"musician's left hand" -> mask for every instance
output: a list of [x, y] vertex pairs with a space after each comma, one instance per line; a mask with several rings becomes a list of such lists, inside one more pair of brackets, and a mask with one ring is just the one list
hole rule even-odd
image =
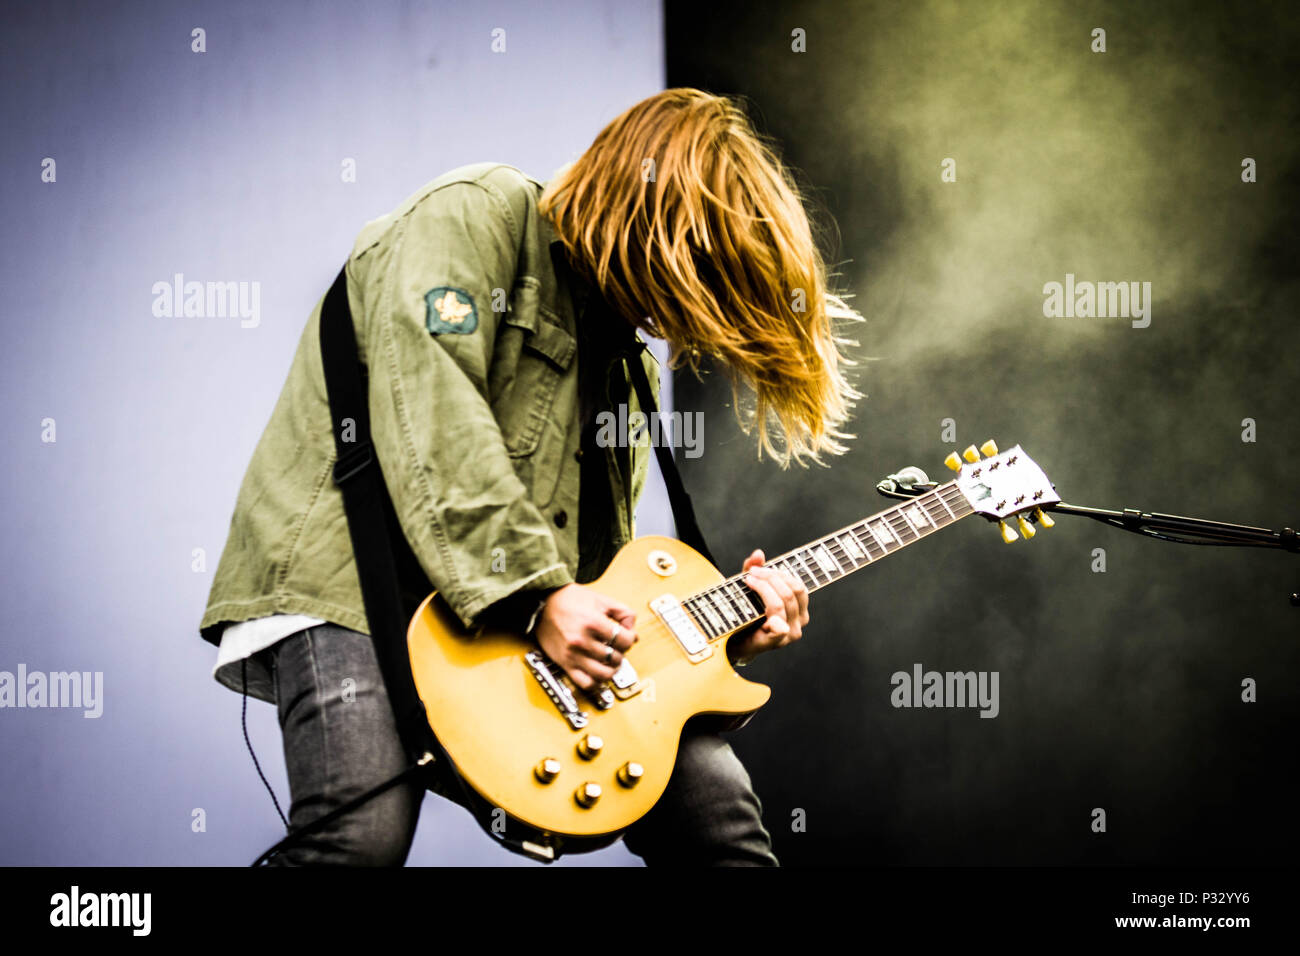
[[809, 623], [809, 593], [805, 584], [787, 573], [773, 568], [764, 567], [765, 557], [761, 550], [755, 550], [744, 562], [741, 572], [747, 572], [745, 580], [762, 599], [767, 617], [759, 627], [735, 635], [729, 643], [728, 654], [733, 660], [737, 658], [748, 659], [758, 654], [782, 647], [801, 638], [803, 627]]

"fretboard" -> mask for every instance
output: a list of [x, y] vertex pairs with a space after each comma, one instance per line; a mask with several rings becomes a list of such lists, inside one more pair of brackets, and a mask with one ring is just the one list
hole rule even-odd
[[[802, 547], [767, 561], [765, 566], [784, 570], [803, 582], [812, 592], [871, 564], [972, 513], [972, 508], [953, 480], [928, 492], [871, 516]], [[738, 574], [683, 600], [682, 605], [710, 640], [724, 636], [765, 617], [760, 597], [744, 583], [744, 574]]]

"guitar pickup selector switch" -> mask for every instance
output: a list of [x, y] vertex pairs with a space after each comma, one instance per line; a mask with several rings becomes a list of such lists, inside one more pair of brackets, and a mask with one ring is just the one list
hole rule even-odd
[[653, 550], [647, 556], [647, 561], [651, 570], [656, 574], [662, 577], [670, 576], [677, 571], [677, 561], [671, 554], [662, 550]]

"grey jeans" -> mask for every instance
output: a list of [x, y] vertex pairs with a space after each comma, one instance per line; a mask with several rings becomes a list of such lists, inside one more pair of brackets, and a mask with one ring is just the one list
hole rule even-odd
[[[370, 636], [333, 624], [322, 624], [297, 633], [261, 652], [273, 678], [291, 793], [290, 824], [296, 829], [399, 773], [406, 765]], [[777, 866], [750, 777], [732, 749], [718, 734], [687, 731], [683, 736], [670, 784], [654, 808], [623, 835], [626, 847], [650, 865], [698, 865]], [[272, 859], [271, 865], [401, 866], [411, 846], [424, 793], [422, 785], [408, 783], [394, 787]]]

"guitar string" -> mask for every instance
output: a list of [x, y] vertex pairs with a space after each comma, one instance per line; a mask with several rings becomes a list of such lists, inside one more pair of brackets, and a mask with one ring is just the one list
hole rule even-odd
[[[767, 566], [782, 565], [789, 571], [792, 559], [822, 547], [832, 554], [840, 570], [835, 575], [815, 563], [804, 563], [814, 583], [809, 590], [818, 589], [919, 540], [929, 534], [974, 513], [953, 480], [917, 498], [866, 518], [767, 562]], [[744, 582], [742, 572], [680, 601], [708, 641], [712, 642], [732, 634], [764, 616], [754, 608], [750, 596], [755, 594]], [[675, 647], [676, 639], [656, 616], [645, 621], [650, 629], [638, 628], [638, 679], [643, 680], [676, 661], [683, 660]], [[906, 540], [891, 519], [899, 519], [908, 505], [920, 507], [929, 519], [926, 528], [918, 531], [905, 521], [904, 526], [912, 537]], [[893, 547], [884, 547], [871, 536], [870, 524], [879, 519], [895, 534]], [[717, 619], [726, 626], [721, 633], [713, 634], [713, 627], [702, 610], [692, 606], [700, 603], [705, 597], [712, 601]], [[839, 538], [847, 534], [855, 540], [865, 556], [857, 560], [846, 552]], [[743, 622], [736, 625], [716, 606], [719, 597], [731, 608], [734, 618]], [[566, 676], [563, 668], [547, 657], [547, 670], [557, 678]], [[748, 607], [748, 615], [739, 601], [728, 588], [740, 591]], [[813, 565], [828, 579], [823, 583], [812, 570]], [[944, 510], [937, 515], [929, 509], [937, 503]], [[671, 649], [667, 656], [654, 653], [662, 647]]]
[[[768, 566], [782, 566], [802, 579], [812, 578], [810, 590], [825, 586], [933, 532], [973, 513], [969, 506], [959, 515], [960, 505], [966, 501], [954, 482], [949, 482], [909, 502], [859, 521], [819, 540], [767, 561]], [[730, 589], [744, 584], [742, 573], [696, 593], [683, 600], [683, 605], [701, 603], [706, 599], [716, 606], [720, 599], [745, 621], [738, 628], [763, 616], [751, 608], [748, 617]], [[835, 560], [840, 567], [838, 574], [820, 569], [827, 580], [823, 582], [812, 569], [815, 564], [801, 563], [810, 570], [807, 576], [792, 568], [794, 559], [823, 546], [829, 553], [833, 547], [839, 553]], [[905, 524], [910, 541], [900, 533], [899, 526], [890, 520], [898, 518], [908, 505], [927, 504], [926, 514], [930, 517], [929, 526], [918, 533]], [[895, 534], [895, 545], [884, 547], [872, 537], [864, 541], [862, 536], [871, 534], [869, 525], [878, 519]], [[852, 537], [864, 551], [864, 558], [856, 560], [847, 555], [838, 539], [846, 534]], [[941, 502], [946, 515], [937, 517], [928, 510], [928, 505]], [[692, 608], [693, 616], [698, 619], [703, 615]], [[747, 596], [754, 592], [745, 585], [744, 592]], [[724, 635], [713, 635], [712, 640]]]

